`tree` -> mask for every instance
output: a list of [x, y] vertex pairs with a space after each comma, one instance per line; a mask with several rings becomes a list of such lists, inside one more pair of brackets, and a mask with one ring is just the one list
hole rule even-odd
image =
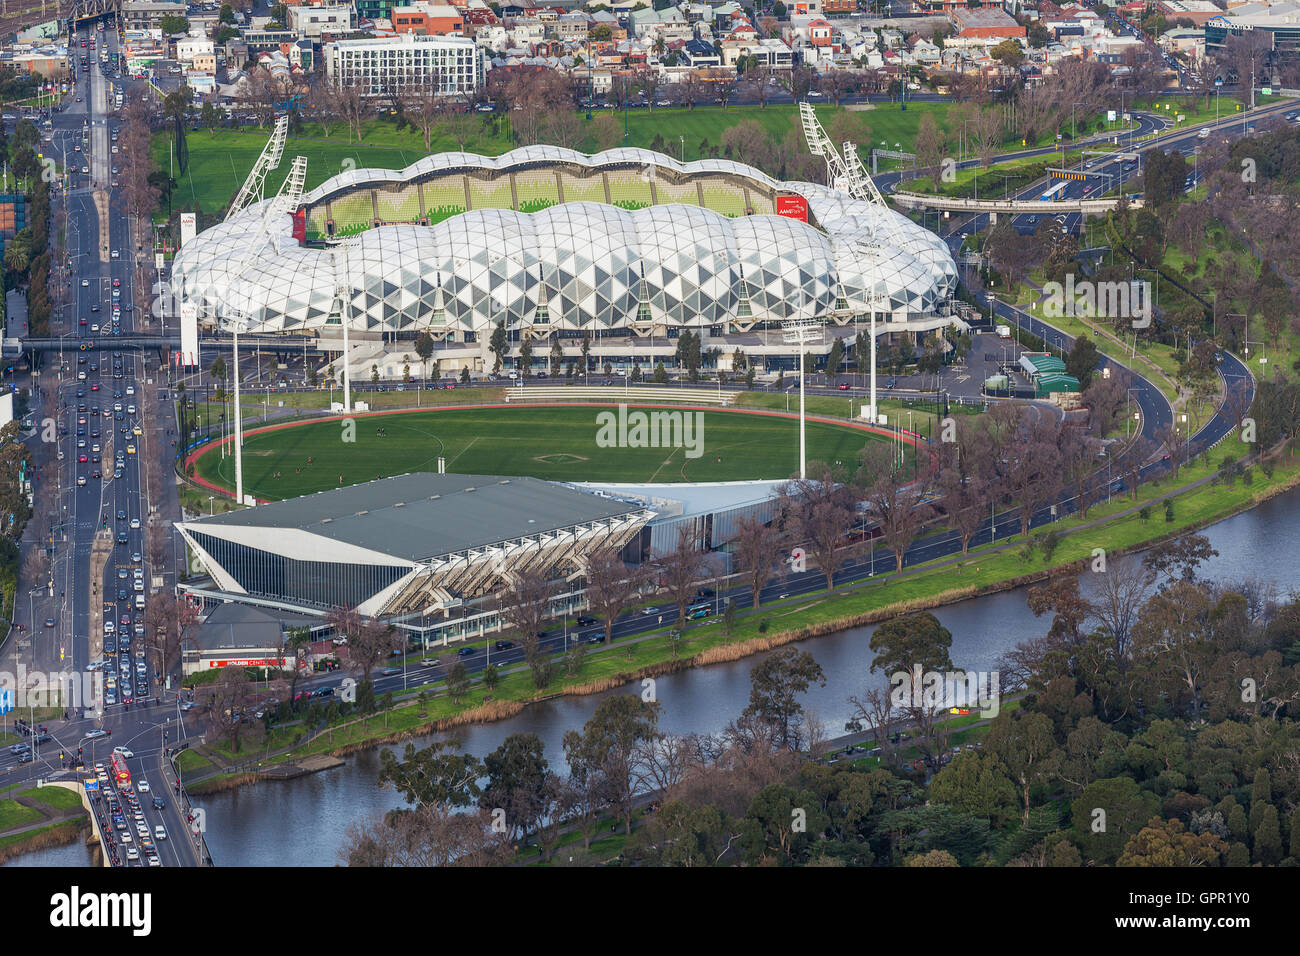
[[908, 483], [908, 479], [893, 457], [893, 450], [880, 443], [869, 443], [861, 452], [861, 463], [857, 478], [870, 513], [880, 529], [882, 537], [895, 556], [895, 572], [901, 572], [906, 551], [933, 513], [933, 509], [922, 501], [925, 491], [924, 482]]
[[1141, 790], [1132, 777], [1103, 778], [1089, 784], [1071, 806], [1075, 838], [1087, 856], [1098, 863], [1108, 865], [1115, 862], [1128, 844], [1130, 838], [1138, 833], [1159, 812], [1160, 800], [1154, 793]]
[[606, 643], [611, 643], [613, 626], [617, 618], [635, 599], [645, 580], [643, 572], [638, 568], [632, 568], [625, 564], [612, 549], [603, 549], [588, 556], [586, 572], [588, 585], [587, 594], [589, 607], [604, 621], [604, 634]]
[[603, 780], [602, 791], [618, 811], [624, 822], [625, 834], [631, 834], [631, 821], [639, 780], [636, 770], [636, 756], [638, 743], [655, 738], [660, 704], [656, 702], [646, 702], [635, 696], [619, 694], [603, 699], [580, 733], [570, 730], [563, 735], [563, 746], [573, 779], [580, 781]]
[[732, 546], [737, 570], [746, 577], [750, 589], [753, 608], [759, 608], [762, 589], [773, 571], [782, 561], [780, 549], [781, 533], [774, 527], [750, 515], [744, 515], [738, 520]]
[[159, 29], [164, 36], [173, 36], [187, 34], [190, 28], [190, 23], [188, 19], [182, 16], [168, 14], [161, 17], [159, 24]]
[[773, 728], [782, 747], [798, 750], [804, 742], [796, 724], [805, 712], [797, 699], [798, 695], [805, 693], [811, 683], [816, 682], [825, 687], [825, 674], [810, 653], [793, 648], [784, 648], [768, 656], [751, 671], [751, 688], [749, 702], [743, 714], [763, 721]]
[[498, 321], [491, 335], [489, 342], [489, 348], [494, 356], [493, 374], [499, 373], [502, 367], [503, 357], [508, 350], [508, 341], [504, 321]]
[[1031, 805], [1031, 789], [1037, 784], [1047, 782], [1055, 776], [1060, 753], [1055, 743], [1051, 718], [1044, 714], [1017, 711], [1000, 713], [993, 721], [986, 739], [986, 747], [1001, 761], [1011, 779], [1019, 788], [1022, 807], [1022, 822], [1028, 822]]
[[240, 736], [245, 726], [244, 709], [250, 698], [251, 690], [249, 679], [243, 667], [225, 667], [216, 680], [197, 689], [195, 693], [196, 702], [204, 709], [210, 726], [229, 741], [231, 750], [238, 753], [240, 746]]
[[686, 619], [686, 609], [695, 596], [698, 583], [712, 573], [715, 563], [712, 555], [699, 548], [690, 528], [684, 525], [678, 529], [676, 545], [673, 550], [657, 557], [652, 564], [661, 587], [667, 590], [678, 611], [677, 621], [678, 627], [684, 626]]
[[420, 378], [429, 378], [429, 359], [433, 359], [433, 337], [425, 330], [421, 330], [420, 335], [415, 337], [415, 354], [420, 356]]
[[487, 812], [503, 811], [506, 826], [515, 839], [521, 838], [535, 827], [546, 807], [549, 789], [554, 786], [554, 776], [549, 771], [542, 740], [534, 733], [515, 733], [507, 737], [499, 747], [483, 760], [488, 780], [479, 799], [479, 807]]
[[1214, 833], [1206, 832], [1198, 834], [1186, 831], [1180, 819], [1163, 820], [1157, 816], [1129, 840], [1117, 862], [1119, 867], [1166, 867], [1217, 866], [1228, 849], [1227, 843]]
[[834, 574], [850, 555], [845, 545], [845, 534], [852, 526], [856, 517], [854, 496], [850, 488], [836, 478], [830, 466], [822, 462], [811, 462], [808, 466], [808, 477], [795, 478], [779, 488], [780, 509], [787, 517], [787, 526], [792, 528], [792, 537], [801, 544], [823, 574], [827, 589], [832, 589]]
[[830, 823], [815, 794], [805, 791], [797, 791], [780, 783], [764, 787], [754, 798], [741, 822], [741, 838], [746, 860], [752, 865], [768, 864], [795, 865], [805, 861], [817, 837]]
[[1078, 379], [1082, 390], [1086, 390], [1091, 384], [1094, 372], [1100, 363], [1101, 355], [1094, 342], [1085, 334], [1081, 334], [1076, 339], [1066, 359], [1066, 372]]
[[550, 602], [554, 590], [547, 572], [534, 568], [526, 568], [514, 572], [510, 585], [497, 596], [502, 619], [516, 634], [523, 644], [526, 658], [533, 658], [536, 654], [544, 620], [550, 616]]
[[448, 669], [445, 681], [447, 691], [454, 704], [460, 705], [470, 690], [471, 682], [468, 671], [463, 661], [455, 659]]
[[1014, 815], [1017, 794], [1002, 765], [995, 755], [981, 752], [960, 754], [937, 773], [930, 783], [929, 792], [931, 800], [1004, 824]]
[[444, 805], [429, 805], [410, 810], [393, 811], [365, 822], [354, 822], [346, 829], [340, 855], [347, 866], [395, 867], [506, 866], [514, 859], [514, 851], [507, 834], [497, 831], [490, 815], [481, 811], [469, 813]]
[[477, 799], [481, 791], [477, 782], [484, 774], [484, 765], [474, 755], [457, 753], [460, 748], [459, 741], [439, 741], [417, 751], [414, 744], [407, 744], [400, 760], [386, 747], [381, 753], [378, 780], [381, 787], [391, 786], [411, 805], [418, 807], [467, 807]]

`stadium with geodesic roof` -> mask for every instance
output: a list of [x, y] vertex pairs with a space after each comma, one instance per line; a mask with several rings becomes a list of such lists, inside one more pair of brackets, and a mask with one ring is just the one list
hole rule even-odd
[[[683, 163], [653, 151], [626, 147], [591, 155], [553, 146], [529, 146], [494, 157], [455, 152], [431, 155], [402, 170], [358, 169], [333, 177], [302, 197], [295, 213], [263, 228], [264, 201], [253, 204], [187, 242], [172, 265], [172, 293], [179, 302], [195, 305], [200, 321], [212, 321], [222, 306], [238, 312], [253, 332], [329, 330], [346, 310], [355, 332], [430, 333], [446, 343], [480, 336], [501, 321], [512, 332], [539, 335], [626, 330], [634, 336], [703, 325], [724, 336], [801, 320], [848, 326], [872, 310], [887, 323], [946, 317], [957, 282], [957, 268], [943, 240], [898, 213], [831, 188], [806, 182], [777, 182], [751, 166], [719, 158]], [[807, 220], [775, 214], [781, 197], [803, 197]]]

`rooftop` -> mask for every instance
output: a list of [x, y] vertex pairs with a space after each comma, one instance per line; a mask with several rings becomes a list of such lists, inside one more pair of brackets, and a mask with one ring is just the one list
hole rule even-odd
[[227, 526], [298, 529], [343, 543], [412, 561], [418, 561], [640, 511], [639, 506], [533, 478], [432, 473], [422, 472], [387, 478], [218, 515], [198, 518], [188, 524], [201, 532]]

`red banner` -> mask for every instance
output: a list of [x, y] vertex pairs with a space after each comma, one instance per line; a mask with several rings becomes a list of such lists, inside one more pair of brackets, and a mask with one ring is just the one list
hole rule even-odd
[[294, 239], [300, 243], [305, 243], [305, 216], [306, 212], [305, 208], [300, 208], [292, 214], [293, 218], [292, 235]]
[[776, 211], [777, 215], [806, 222], [808, 217], [807, 202], [803, 196], [777, 196], [776, 201]]

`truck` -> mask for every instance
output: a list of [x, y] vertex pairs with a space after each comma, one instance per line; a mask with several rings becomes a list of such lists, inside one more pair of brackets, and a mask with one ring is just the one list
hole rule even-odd
[[996, 328], [996, 333], [999, 338], [1007, 339], [1011, 337], [1011, 328], [1007, 325], [998, 325]]

